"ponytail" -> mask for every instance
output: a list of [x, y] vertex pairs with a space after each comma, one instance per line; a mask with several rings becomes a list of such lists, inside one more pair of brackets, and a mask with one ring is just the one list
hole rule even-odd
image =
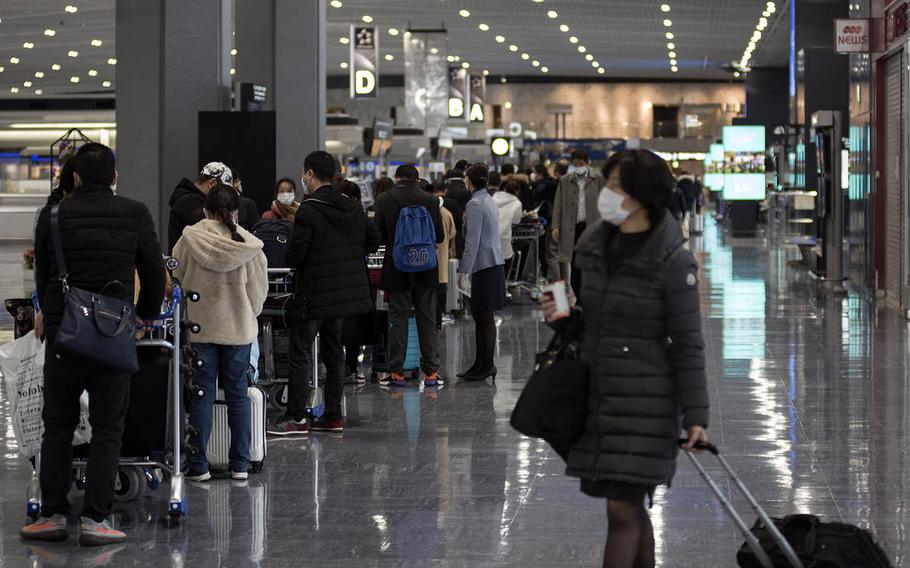
[[214, 220], [219, 221], [229, 229], [232, 240], [236, 242], [245, 242], [244, 238], [240, 235], [233, 217], [239, 210], [239, 197], [237, 191], [232, 187], [225, 184], [219, 183], [209, 191], [206, 198], [205, 207]]

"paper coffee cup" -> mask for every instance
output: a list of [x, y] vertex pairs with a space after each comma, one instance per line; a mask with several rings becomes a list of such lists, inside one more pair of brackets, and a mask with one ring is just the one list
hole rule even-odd
[[557, 317], [563, 317], [569, 315], [570, 309], [566, 283], [567, 282], [561, 280], [548, 283], [543, 288], [543, 292], [552, 294], [552, 295], [556, 304], [557, 312]]

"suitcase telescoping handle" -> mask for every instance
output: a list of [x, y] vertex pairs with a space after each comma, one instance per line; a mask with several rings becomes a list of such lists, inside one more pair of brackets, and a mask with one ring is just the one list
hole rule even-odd
[[[751, 507], [758, 516], [788, 561], [792, 568], [804, 568], [802, 563], [790, 544], [778, 529], [767, 513], [759, 504], [734, 471], [715, 445], [705, 442], [697, 442], [695, 446], [696, 450], [706, 451], [715, 456], [737, 488], [749, 503]], [[745, 538], [750, 548], [764, 568], [774, 568], [774, 565], [748, 526], [704, 468], [693, 452], [685, 452], [706, 483], [716, 495], [727, 512]], [[678, 445], [682, 446], [688, 441], [680, 438]]]

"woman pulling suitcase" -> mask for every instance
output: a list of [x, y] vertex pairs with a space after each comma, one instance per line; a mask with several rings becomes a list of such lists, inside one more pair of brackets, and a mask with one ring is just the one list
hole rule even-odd
[[233, 188], [220, 184], [208, 192], [205, 204], [205, 219], [185, 229], [172, 254], [180, 261], [175, 274], [186, 287], [199, 292], [201, 296], [198, 308], [194, 310], [194, 318], [202, 329], [192, 337], [193, 347], [204, 364], [196, 373], [195, 383], [204, 389], [204, 396], [191, 398], [189, 420], [192, 430], [190, 444], [194, 451], [188, 458], [189, 468], [186, 478], [192, 481], [206, 481], [211, 479], [206, 453], [213, 422], [213, 406], [218, 385], [224, 391], [231, 434], [229, 465], [232, 478], [242, 480], [247, 478], [250, 463], [251, 411], [246, 374], [250, 358], [250, 346], [258, 334], [257, 317], [261, 311], [268, 291], [266, 258], [262, 250], [264, 243], [238, 225], [239, 197]]

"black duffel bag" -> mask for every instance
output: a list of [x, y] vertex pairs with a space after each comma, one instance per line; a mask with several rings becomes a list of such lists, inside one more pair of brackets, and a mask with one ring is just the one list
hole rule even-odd
[[542, 439], [548, 442], [563, 459], [567, 459], [570, 449], [583, 433], [587, 411], [589, 367], [579, 359], [579, 344], [574, 337], [556, 334], [545, 351], [537, 354], [533, 373], [529, 379], [512, 413], [510, 422], [513, 427], [524, 435]]

